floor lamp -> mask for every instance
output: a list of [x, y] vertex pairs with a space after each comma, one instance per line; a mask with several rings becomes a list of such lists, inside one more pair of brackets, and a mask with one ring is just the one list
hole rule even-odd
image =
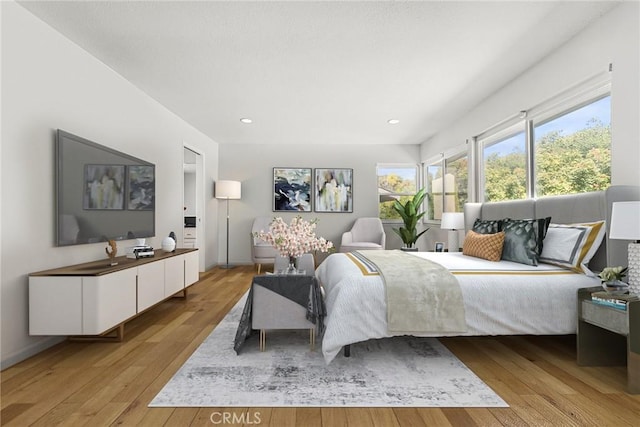
[[229, 264], [229, 222], [230, 218], [229, 211], [229, 199], [241, 199], [241, 182], [229, 180], [218, 180], [215, 185], [215, 198], [226, 200], [226, 231], [227, 235], [226, 248], [226, 264], [220, 267], [227, 269], [235, 267]]

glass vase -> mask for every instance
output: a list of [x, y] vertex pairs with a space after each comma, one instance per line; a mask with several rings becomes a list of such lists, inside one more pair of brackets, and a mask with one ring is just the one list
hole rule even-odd
[[286, 274], [297, 274], [296, 264], [297, 260], [296, 257], [292, 256], [289, 256], [289, 264], [287, 270], [286, 269]]

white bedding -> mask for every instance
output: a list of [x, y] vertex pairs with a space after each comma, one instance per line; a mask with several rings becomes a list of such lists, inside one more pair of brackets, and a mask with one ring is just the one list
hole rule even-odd
[[[600, 285], [598, 279], [547, 264], [541, 264], [536, 267], [505, 261], [491, 262], [457, 253], [418, 252], [406, 254], [426, 258], [439, 263], [450, 270], [460, 283], [465, 309], [465, 317], [468, 329], [466, 333], [456, 335], [513, 335], [520, 334], [539, 335], [572, 334], [576, 332], [577, 288]], [[324, 289], [327, 312], [322, 348], [326, 363], [330, 363], [345, 345], [377, 338], [391, 337], [387, 330], [385, 292], [381, 277], [377, 274], [367, 275], [345, 253], [337, 253], [329, 256], [316, 270], [316, 275]]]

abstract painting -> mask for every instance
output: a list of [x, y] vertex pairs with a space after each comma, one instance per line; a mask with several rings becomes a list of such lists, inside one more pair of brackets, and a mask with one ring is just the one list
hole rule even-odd
[[90, 164], [85, 165], [83, 209], [110, 210], [122, 210], [124, 207], [124, 174], [125, 166], [121, 165], [95, 165]]
[[352, 187], [353, 173], [353, 169], [315, 169], [315, 212], [353, 212], [353, 191]]
[[154, 166], [144, 165], [134, 165], [128, 167], [128, 210], [153, 210], [155, 206], [155, 179]]
[[292, 211], [311, 212], [311, 198], [312, 168], [273, 168], [273, 174], [274, 180], [273, 211]]

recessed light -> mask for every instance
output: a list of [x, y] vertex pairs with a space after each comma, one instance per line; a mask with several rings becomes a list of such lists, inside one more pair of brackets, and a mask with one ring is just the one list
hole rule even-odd
[[250, 124], [252, 123], [252, 119], [248, 118], [241, 118], [240, 121], [245, 124]]
[[390, 119], [389, 118], [388, 123], [394, 125], [399, 123], [400, 121], [397, 119]]

